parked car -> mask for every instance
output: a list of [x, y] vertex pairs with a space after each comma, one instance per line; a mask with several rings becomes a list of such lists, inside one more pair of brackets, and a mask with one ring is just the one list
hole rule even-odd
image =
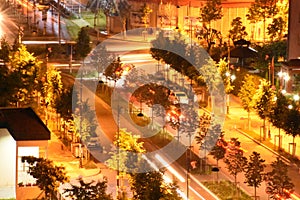
[[100, 143], [98, 139], [98, 137], [92, 137], [92, 139], [91, 137], [87, 143], [87, 147], [90, 148], [99, 148], [100, 147]]
[[178, 91], [174, 92], [175, 99], [173, 101], [174, 104], [179, 104], [177, 103], [184, 104], [188, 104], [189, 102], [189, 100], [186, 94], [186, 93]]

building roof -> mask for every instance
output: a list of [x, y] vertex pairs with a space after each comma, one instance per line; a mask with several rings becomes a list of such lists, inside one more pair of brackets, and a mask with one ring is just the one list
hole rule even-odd
[[290, 59], [289, 61], [285, 62], [283, 62], [283, 66], [284, 65], [288, 67], [296, 67], [300, 68], [300, 59]]
[[0, 128], [7, 128], [13, 138], [17, 141], [48, 140], [50, 140], [50, 132], [49, 130], [43, 122], [37, 115], [33, 110], [32, 108], [0, 108]]
[[[128, 0], [130, 1], [141, 2], [150, 3], [148, 2], [154, 3], [161, 4], [159, 3], [165, 4], [170, 3], [174, 5], [183, 6], [189, 5], [193, 7], [202, 7], [206, 4], [207, 0], [149, 0]], [[222, 7], [235, 7], [233, 8], [240, 7], [250, 7], [251, 3], [252, 3], [256, 0], [229, 0], [225, 1], [222, 1]]]

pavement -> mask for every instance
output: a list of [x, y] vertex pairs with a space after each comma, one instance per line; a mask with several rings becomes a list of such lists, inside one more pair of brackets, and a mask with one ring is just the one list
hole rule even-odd
[[[48, 158], [54, 161], [58, 165], [62, 165], [66, 167], [67, 174], [70, 178], [71, 182], [75, 182], [78, 177], [83, 177], [87, 180], [94, 180], [101, 179], [105, 176], [107, 176], [109, 185], [108, 186], [109, 191], [115, 191], [115, 172], [109, 169], [103, 163], [95, 163], [95, 168], [87, 169], [79, 167], [79, 159], [74, 156], [61, 142], [56, 135], [57, 131], [53, 129], [51, 136], [51, 141], [49, 141], [48, 152]], [[226, 123], [234, 129], [231, 130], [236, 130], [252, 140], [254, 144], [258, 144], [275, 155], [279, 156], [278, 152], [274, 150], [278, 143], [278, 130], [270, 125], [270, 134], [266, 141], [261, 142], [260, 137], [262, 121], [255, 113], [251, 113], [251, 131], [257, 135], [251, 136], [246, 133], [247, 127], [247, 112], [243, 110], [238, 98], [234, 96], [230, 96], [230, 111], [226, 119]], [[300, 181], [299, 166], [285, 159], [289, 166], [289, 176], [295, 185], [295, 192], [299, 194], [300, 192]], [[111, 39], [141, 42], [148, 42], [156, 36], [152, 34], [145, 37], [141, 34], [128, 34], [125, 39], [122, 35], [115, 36]], [[282, 149], [287, 152], [291, 152], [291, 147], [292, 137], [285, 135], [282, 130]], [[298, 136], [295, 140], [297, 144], [295, 157], [300, 158], [300, 140]], [[196, 175], [196, 178], [201, 181], [207, 180], [211, 180], [213, 175]], [[240, 181], [241, 186], [243, 185], [244, 190], [251, 195], [253, 193], [253, 189], [246, 186]], [[258, 194], [261, 198], [260, 200], [267, 199], [268, 198], [264, 191], [260, 190]], [[81, 26], [85, 26], [89, 24], [79, 19], [73, 21]], [[219, 179], [231, 179], [225, 174], [221, 174]], [[210, 163], [216, 163], [212, 158], [208, 158]], [[225, 170], [226, 168], [222, 166], [222, 170]], [[92, 39], [96, 40], [98, 39], [93, 37]], [[293, 199], [297, 199], [295, 196]]]

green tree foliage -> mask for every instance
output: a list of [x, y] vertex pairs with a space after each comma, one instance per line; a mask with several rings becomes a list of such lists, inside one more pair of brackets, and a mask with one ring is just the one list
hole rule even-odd
[[1, 48], [0, 51], [0, 59], [3, 60], [4, 63], [7, 63], [9, 61], [9, 57], [10, 53], [12, 50], [12, 49], [9, 43], [5, 37], [2, 37], [0, 43]]
[[288, 7], [289, 9], [288, 3], [290, 3], [286, 0], [282, 1], [277, 1], [276, 5], [277, 5], [278, 10], [277, 14], [273, 17], [273, 21], [272, 22], [267, 28], [268, 31], [267, 32], [270, 37], [271, 41], [281, 41], [287, 33], [288, 25]]
[[56, 103], [59, 98], [61, 97], [63, 85], [61, 79], [60, 71], [59, 71], [54, 67], [50, 65], [50, 66], [46, 67], [48, 68], [47, 70], [46, 81], [44, 85], [43, 83], [43, 97], [44, 95], [46, 105], [51, 107], [54, 108], [56, 107]]
[[228, 94], [232, 91], [234, 86], [231, 83], [230, 70], [228, 68], [228, 63], [224, 60], [226, 59], [222, 59], [222, 61], [221, 59], [217, 65], [218, 67], [218, 71], [221, 76], [222, 77], [225, 90], [226, 94]]
[[231, 138], [229, 142], [227, 143], [228, 145], [228, 150], [224, 160], [226, 167], [231, 175], [234, 177], [235, 185], [237, 185], [237, 176], [238, 174], [243, 172], [245, 167], [247, 163], [247, 158], [243, 156], [243, 152], [240, 148], [240, 143], [237, 138]]
[[153, 83], [148, 83], [150, 84], [146, 84], [136, 89], [132, 95], [132, 98], [137, 99], [142, 102], [149, 106], [154, 106], [152, 105], [158, 104], [162, 106], [165, 110], [169, 110], [172, 103], [171, 103], [169, 98], [170, 92], [170, 90], [164, 86]]
[[10, 102], [10, 97], [14, 94], [15, 80], [14, 81], [12, 76], [10, 76], [10, 75], [8, 67], [5, 65], [0, 67], [0, 89], [1, 93], [0, 98], [0, 107], [4, 107], [9, 106]]
[[221, 40], [221, 33], [215, 29], [212, 29], [211, 26], [211, 22], [222, 18], [223, 14], [222, 13], [222, 9], [221, 0], [208, 0], [206, 4], [206, 5], [201, 8], [200, 9], [200, 15], [199, 19], [203, 22], [203, 29], [201, 33], [200, 34], [202, 39], [206, 40], [207, 50], [209, 53], [212, 46], [215, 42], [214, 43], [215, 39], [217, 39]]
[[208, 24], [210, 29], [210, 23], [213, 21], [215, 21], [222, 18], [223, 14], [222, 13], [222, 9], [221, 0], [208, 0], [205, 6], [204, 6], [199, 10], [201, 11], [200, 16], [200, 20], [203, 22]]
[[224, 158], [226, 153], [227, 143], [224, 138], [224, 132], [222, 132], [219, 137], [216, 144], [210, 152], [209, 154], [212, 155], [215, 160], [216, 158], [217, 164], [217, 168], [218, 166], [218, 161]]
[[266, 74], [270, 73], [268, 68], [272, 58], [274, 57], [274, 61], [275, 65], [278, 65], [279, 61], [279, 59], [284, 60], [288, 57], [286, 57], [287, 53], [287, 42], [286, 40], [282, 40], [280, 41], [275, 41], [268, 43], [263, 44], [262, 46], [256, 45], [255, 48], [259, 53], [259, 55], [255, 61], [253, 66]]
[[[200, 85], [205, 85], [204, 81], [206, 80], [205, 77], [201, 76], [198, 70], [193, 66], [192, 66], [190, 62], [198, 64], [197, 66], [201, 66], [205, 64], [200, 60], [205, 53], [195, 45], [191, 47], [188, 46], [184, 40], [184, 37], [178, 33], [174, 35], [175, 39], [171, 40], [167, 37], [163, 37], [163, 32], [160, 32], [157, 38], [151, 41], [151, 45], [150, 52], [153, 58], [159, 61], [163, 61], [164, 62], [177, 71], [188, 77], [193, 81], [194, 81]], [[203, 67], [202, 70], [206, 70], [208, 71], [213, 69], [204, 67]], [[208, 77], [213, 74], [208, 72], [207, 72]], [[201, 73], [205, 75], [205, 72]], [[209, 63], [212, 64], [214, 63]]]
[[[145, 150], [143, 146], [143, 142], [140, 142], [139, 139], [140, 137], [138, 135], [134, 135], [130, 132], [128, 132], [124, 129], [120, 129], [119, 132], [116, 133], [115, 138], [114, 145], [120, 149], [116, 149], [111, 158], [107, 162], [109, 167], [116, 170], [118, 169], [121, 172], [126, 172], [132, 170], [133, 170], [137, 167], [139, 162], [142, 158], [141, 159], [141, 154], [137, 154], [145, 152]], [[132, 152], [134, 153], [136, 154], [132, 154]]]
[[84, 199], [95, 200], [113, 200], [111, 194], [107, 194], [106, 189], [107, 191], [107, 180], [105, 177], [103, 181], [98, 180], [97, 182], [93, 181], [89, 182], [86, 182], [81, 178], [78, 179], [80, 185], [71, 184], [71, 188], [68, 188], [64, 190], [64, 193], [67, 193], [67, 197], [69, 197], [73, 199], [84, 200]]
[[[178, 195], [177, 191], [178, 187], [175, 183], [165, 183], [163, 177], [164, 172], [165, 171], [162, 170], [158, 171], [150, 171], [148, 172], [131, 174], [130, 179], [131, 190], [133, 191], [133, 199], [136, 200], [146, 200], [144, 199], [151, 200], [181, 200], [182, 198]], [[145, 160], [143, 164], [148, 164]], [[150, 167], [145, 167], [148, 168]]]
[[109, 66], [105, 68], [104, 74], [107, 78], [108, 77], [116, 82], [117, 80], [121, 78], [123, 71], [123, 64], [120, 59], [120, 57], [117, 58], [112, 61], [114, 62], [111, 62]]
[[29, 165], [29, 169], [28, 173], [36, 179], [36, 182], [39, 188], [45, 192], [45, 195], [46, 199], [50, 199], [61, 183], [68, 181], [68, 179], [66, 176], [65, 168], [61, 166], [55, 166], [52, 161], [49, 160], [44, 158], [38, 158], [31, 156], [25, 156], [21, 158], [22, 163], [28, 163]]
[[246, 166], [245, 173], [245, 183], [249, 184], [247, 185], [249, 186], [253, 186], [254, 188], [254, 195], [256, 199], [256, 190], [261, 184], [264, 179], [264, 170], [266, 166], [265, 163], [264, 165], [265, 160], [261, 158], [260, 154], [254, 151], [250, 156], [249, 159], [249, 161]]
[[270, 116], [270, 120], [273, 125], [279, 129], [279, 148], [281, 148], [281, 143], [280, 130], [284, 128], [284, 126], [287, 116], [287, 108], [289, 103], [287, 98], [280, 92], [277, 95], [275, 104], [272, 110], [272, 112]]
[[23, 105], [27, 105], [32, 102], [35, 95], [34, 91], [38, 90], [38, 82], [42, 79], [41, 68], [40, 66], [41, 64], [33, 54], [29, 53], [24, 45], [21, 45], [19, 49], [11, 54], [9, 58], [10, 59], [9, 63], [11, 68], [9, 74], [11, 80], [14, 80], [15, 83], [12, 86], [13, 95], [9, 97], [9, 102], [13, 104]]
[[284, 130], [286, 134], [291, 135], [293, 138], [293, 145], [292, 155], [295, 156], [295, 147], [296, 149], [295, 138], [297, 136], [299, 136], [300, 132], [300, 113], [299, 109], [295, 103], [293, 102], [292, 101], [289, 108], [287, 108], [286, 115], [284, 122], [283, 130]]
[[232, 39], [233, 43], [241, 39], [245, 39], [245, 37], [249, 34], [246, 31], [246, 27], [242, 25], [241, 17], [236, 17], [236, 18], [232, 20], [231, 25], [231, 29], [229, 31], [229, 37]]
[[93, 66], [96, 70], [97, 72], [97, 76], [99, 80], [99, 73], [104, 73], [105, 69], [110, 66], [110, 65], [114, 60], [115, 59], [113, 55], [108, 52], [106, 47], [105, 45], [101, 43], [102, 44], [97, 45], [97, 47], [92, 51], [90, 55]]
[[91, 50], [90, 43], [90, 37], [88, 33], [89, 29], [88, 27], [82, 27], [78, 33], [78, 35], [76, 41], [75, 49], [76, 55], [80, 57], [80, 58], [84, 58], [85, 57], [89, 54]]
[[81, 141], [86, 142], [88, 142], [89, 141], [91, 137], [96, 137], [96, 119], [95, 112], [91, 110], [89, 103], [89, 101], [88, 99], [82, 102], [78, 102], [76, 110], [73, 116], [74, 122], [76, 126], [75, 135], [79, 137], [80, 137]]
[[142, 12], [142, 16], [141, 17], [142, 21], [147, 29], [149, 18], [149, 16], [153, 11], [145, 2], [140, 11]]
[[213, 46], [216, 42], [215, 41], [217, 40], [219, 44], [222, 44], [222, 36], [221, 32], [215, 29], [211, 28], [207, 27], [209, 26], [204, 25], [202, 30], [200, 32], [198, 36], [198, 39], [203, 39], [205, 42], [206, 49], [208, 53], [212, 54], [211, 50]]
[[277, 160], [273, 162], [272, 161], [271, 168], [272, 166], [272, 171], [268, 172], [267, 175], [266, 183], [267, 183], [266, 191], [270, 196], [270, 198], [276, 200], [281, 198], [286, 199], [290, 198], [291, 194], [292, 193], [294, 189], [294, 185], [288, 175], [288, 166], [279, 158], [277, 158]]
[[271, 115], [275, 102], [275, 92], [271, 87], [270, 82], [265, 80], [266, 79], [261, 79], [261, 81], [258, 90], [256, 90], [256, 92], [253, 98], [255, 102], [254, 107], [257, 112], [257, 113], [259, 116], [263, 121], [263, 125], [264, 129], [263, 134], [264, 139], [266, 139], [266, 119], [270, 119]]
[[238, 96], [241, 100], [242, 105], [244, 109], [248, 112], [248, 130], [250, 127], [250, 113], [253, 109], [255, 105], [255, 103], [253, 97], [255, 95], [257, 88], [257, 86], [255, 82], [254, 81], [254, 76], [252, 75], [247, 74], [244, 78], [243, 85], [242, 85], [238, 94]]
[[251, 8], [250, 6], [247, 16], [247, 19], [250, 20], [251, 23], [256, 23], [262, 21], [263, 21], [263, 38], [265, 42], [266, 24], [266, 19], [274, 17], [277, 14], [278, 10], [277, 6], [276, 5], [276, 0], [255, 0], [255, 2], [251, 4]]
[[75, 93], [73, 96], [73, 87], [70, 87], [63, 90], [62, 91], [61, 95], [57, 98], [56, 99], [55, 105], [55, 109], [57, 113], [61, 114], [61, 117], [65, 119], [66, 121], [73, 118], [72, 113], [73, 115], [72, 106], [73, 105], [77, 105], [79, 100], [78, 97], [78, 93]]

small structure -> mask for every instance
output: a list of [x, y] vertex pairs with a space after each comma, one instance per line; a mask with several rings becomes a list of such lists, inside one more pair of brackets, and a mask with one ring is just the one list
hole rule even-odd
[[21, 162], [21, 157], [24, 156], [47, 157], [48, 140], [50, 140], [50, 132], [43, 122], [31, 108], [0, 108], [0, 156], [1, 160], [0, 171], [0, 198], [10, 198], [23, 199], [24, 195], [32, 193], [34, 191], [39, 191], [39, 189], [36, 185], [35, 179], [27, 173], [28, 167], [26, 164]]
[[280, 83], [280, 88], [281, 90], [285, 90], [288, 93], [292, 93], [297, 88], [299, 88], [300, 84], [300, 59], [290, 59], [289, 61], [285, 62], [283, 62], [281, 68], [281, 72], [277, 75], [279, 75]]
[[[255, 58], [258, 57], [258, 52], [254, 49], [250, 47], [250, 42], [243, 39], [242, 39], [235, 42], [234, 43], [235, 48], [231, 49], [229, 55], [227, 55], [230, 59], [230, 63], [237, 66], [237, 67], [241, 67], [250, 68], [249, 63], [247, 63], [247, 59], [251, 58]], [[236, 61], [238, 62], [234, 63], [231, 61], [235, 59], [237, 59]]]

